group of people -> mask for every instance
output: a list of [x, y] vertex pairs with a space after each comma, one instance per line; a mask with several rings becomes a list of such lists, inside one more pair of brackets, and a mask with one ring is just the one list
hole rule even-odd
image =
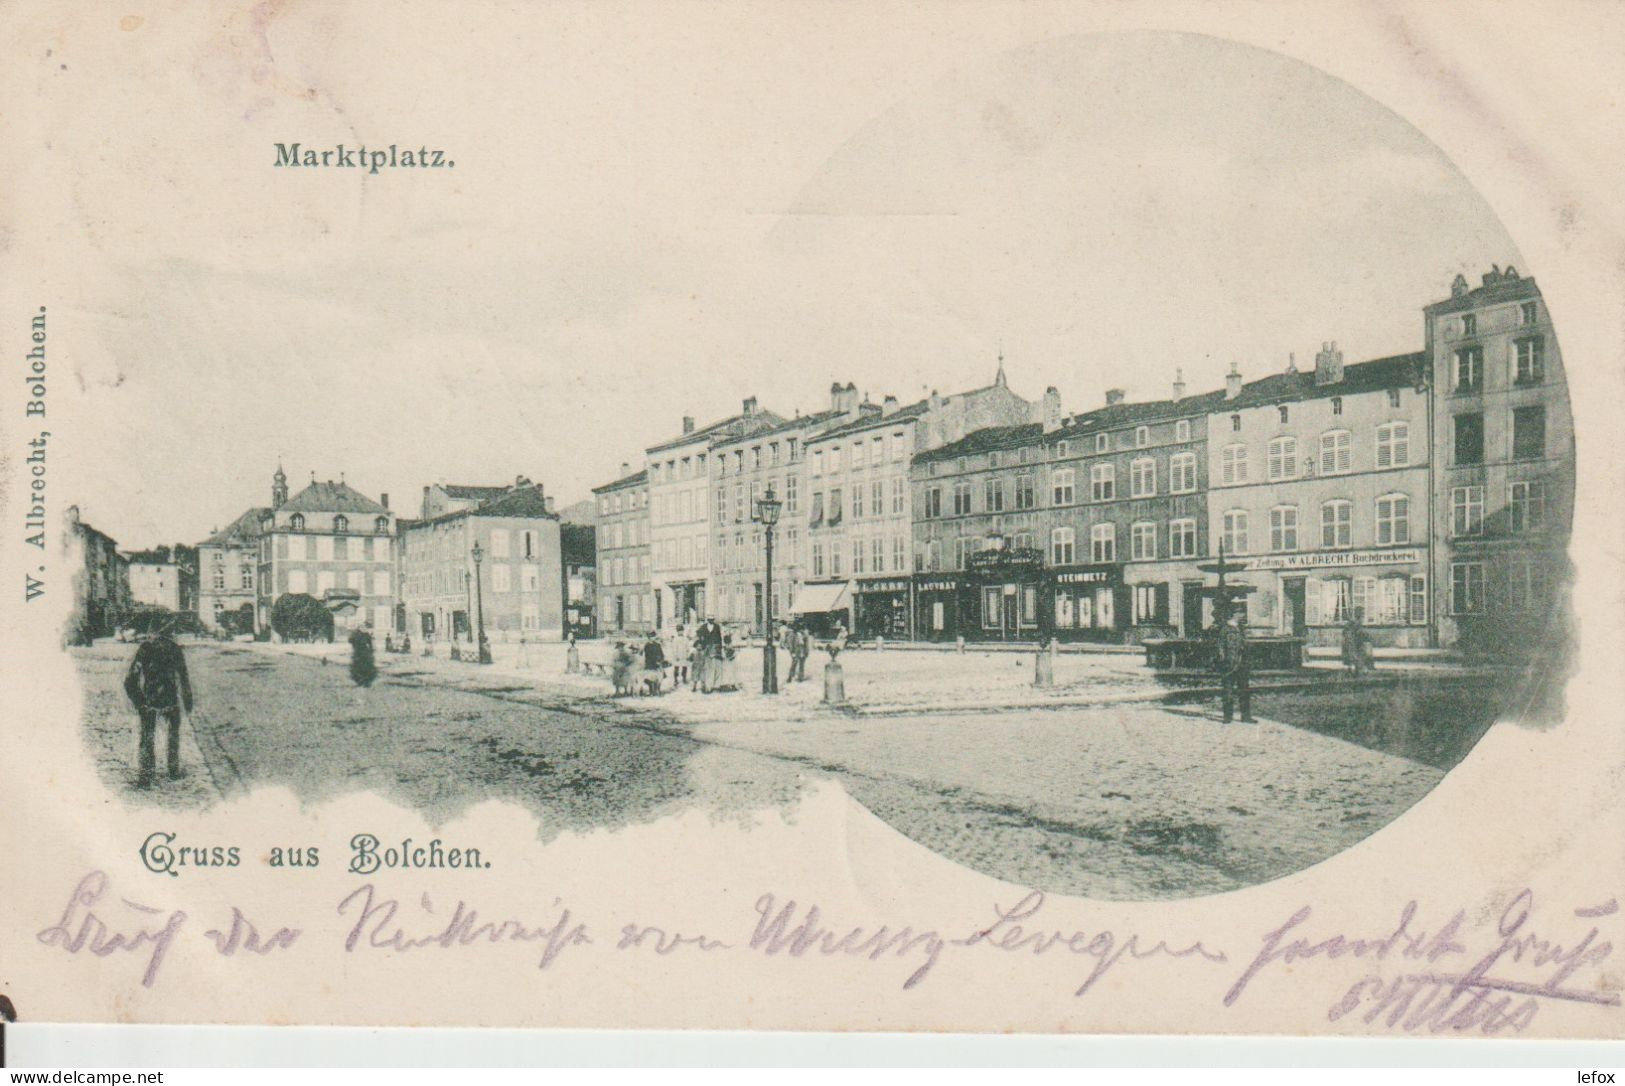
[[[652, 630], [641, 642], [631, 639], [616, 640], [610, 674], [616, 695], [653, 696], [685, 688], [708, 694], [741, 690], [737, 659], [743, 645], [732, 629], [725, 629], [709, 616], [690, 633], [687, 627], [680, 625], [664, 637]], [[785, 682], [806, 681], [806, 662], [813, 646], [813, 636], [798, 622], [778, 625], [777, 646], [789, 655], [790, 663]]]

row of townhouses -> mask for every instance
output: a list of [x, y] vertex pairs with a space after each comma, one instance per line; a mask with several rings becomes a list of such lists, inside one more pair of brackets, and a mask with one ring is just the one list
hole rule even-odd
[[[905, 405], [861, 401], [855, 384], [833, 385], [826, 409], [785, 418], [746, 398], [739, 413], [700, 428], [692, 418], [595, 491], [599, 628], [606, 632], [660, 630], [706, 617], [759, 629], [769, 611], [827, 629], [839, 624], [861, 638], [1131, 641], [1201, 632], [1213, 619], [1200, 587], [1213, 584], [1221, 560], [1229, 581], [1251, 585], [1247, 608], [1252, 628], [1329, 645], [1353, 618], [1381, 645], [1486, 650], [1533, 644], [1561, 629], [1575, 454], [1562, 361], [1536, 281], [1496, 267], [1474, 288], [1458, 275], [1448, 298], [1425, 307], [1422, 351], [1347, 364], [1334, 342], [1323, 343], [1314, 358], [1249, 382], [1233, 365], [1222, 388], [1190, 395], [1177, 376], [1167, 399], [1130, 403], [1115, 389], [1098, 409], [1065, 415], [1054, 387], [1032, 402], [1009, 390], [1002, 360], [991, 386]], [[756, 502], [770, 491], [781, 501], [771, 586]]]

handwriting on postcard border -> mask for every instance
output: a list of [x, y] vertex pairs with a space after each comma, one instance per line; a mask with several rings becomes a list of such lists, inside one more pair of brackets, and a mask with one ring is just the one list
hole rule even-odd
[[[249, 958], [316, 953], [373, 955], [452, 951], [475, 944], [502, 944], [527, 951], [541, 970], [568, 956], [596, 952], [846, 958], [896, 966], [904, 990], [924, 984], [953, 954], [984, 953], [1081, 958], [1074, 997], [1087, 997], [1101, 979], [1153, 958], [1189, 965], [1193, 983], [1212, 985], [1215, 1001], [1227, 1008], [1278, 981], [1295, 965], [1294, 984], [1314, 984], [1303, 964], [1355, 958], [1371, 970], [1349, 985], [1346, 975], [1337, 977], [1325, 1017], [1409, 1032], [1523, 1032], [1549, 1002], [1618, 1007], [1621, 997], [1597, 971], [1613, 952], [1596, 922], [1619, 913], [1615, 899], [1535, 923], [1536, 897], [1526, 888], [1508, 902], [1494, 926], [1469, 924], [1464, 909], [1430, 924], [1418, 902], [1410, 901], [1381, 933], [1362, 937], [1315, 930], [1313, 908], [1304, 905], [1261, 934], [1243, 955], [1195, 942], [1172, 943], [1133, 932], [1070, 930], [1037, 919], [1047, 906], [1044, 893], [1032, 890], [1011, 906], [994, 905], [992, 922], [957, 935], [908, 925], [850, 926], [825, 916], [820, 907], [762, 893], [734, 930], [722, 935], [685, 933], [633, 920], [599, 930], [556, 898], [538, 919], [488, 918], [462, 898], [448, 909], [427, 894], [392, 896], [370, 880], [347, 892], [334, 907], [335, 928], [308, 936], [302, 927], [261, 925], [235, 905], [201, 933], [216, 954]], [[73, 955], [134, 960], [145, 988], [158, 985], [166, 960], [192, 922], [187, 913], [139, 902], [113, 892], [108, 874], [95, 870], [80, 879], [56, 923], [37, 932], [38, 942]]]

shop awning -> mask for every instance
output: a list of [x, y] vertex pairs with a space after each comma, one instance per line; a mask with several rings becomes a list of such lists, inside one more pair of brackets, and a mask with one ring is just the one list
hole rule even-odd
[[850, 582], [823, 584], [800, 585], [789, 611], [794, 614], [820, 613], [847, 609], [850, 602]]

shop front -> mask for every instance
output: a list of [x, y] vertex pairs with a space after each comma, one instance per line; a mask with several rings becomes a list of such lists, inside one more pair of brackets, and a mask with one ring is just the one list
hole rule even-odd
[[891, 642], [911, 639], [910, 604], [912, 585], [909, 578], [859, 578], [855, 583], [853, 592], [854, 632], [857, 637], [864, 640], [883, 638]]
[[[668, 615], [656, 615], [655, 628], [662, 628], [676, 623], [691, 628], [708, 617], [707, 608], [706, 582], [701, 580], [682, 582], [670, 582], [667, 586], [671, 594], [672, 612]], [[656, 594], [657, 607], [661, 602], [660, 594]]]
[[1195, 561], [1161, 561], [1152, 563], [1132, 563], [1125, 567], [1124, 577], [1129, 608], [1125, 638], [1132, 643], [1142, 643], [1147, 640], [1182, 637], [1199, 637], [1212, 623], [1212, 604], [1203, 598], [1204, 575]]
[[953, 641], [963, 633], [962, 602], [968, 595], [968, 584], [960, 576], [931, 574], [916, 576], [914, 589], [915, 639], [925, 641]]
[[850, 633], [854, 630], [854, 597], [851, 583], [847, 581], [805, 583], [797, 586], [789, 608], [789, 617], [819, 638], [832, 637], [838, 627]]
[[1336, 647], [1342, 644], [1343, 632], [1352, 617], [1363, 626], [1371, 644], [1380, 647], [1427, 647], [1429, 616], [1426, 550], [1422, 548], [1383, 548], [1377, 549], [1270, 555], [1238, 560], [1237, 580], [1257, 587], [1248, 600], [1249, 623], [1259, 630], [1271, 630], [1283, 636], [1303, 638], [1309, 646]]
[[1052, 628], [1057, 639], [1063, 641], [1118, 641], [1123, 637], [1131, 616], [1131, 604], [1122, 574], [1122, 566], [1117, 564], [1061, 567], [1052, 571]]

